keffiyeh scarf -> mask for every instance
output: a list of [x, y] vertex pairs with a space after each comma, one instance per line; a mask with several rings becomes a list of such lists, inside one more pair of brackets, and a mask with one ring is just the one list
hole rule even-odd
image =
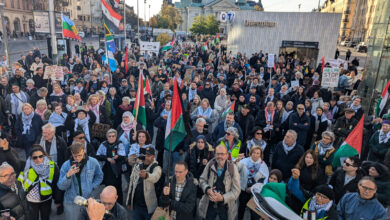
[[34, 112], [31, 112], [30, 115], [26, 115], [23, 111], [22, 113], [22, 118], [23, 126], [23, 130], [22, 134], [28, 134], [32, 126], [32, 120], [34, 116]]

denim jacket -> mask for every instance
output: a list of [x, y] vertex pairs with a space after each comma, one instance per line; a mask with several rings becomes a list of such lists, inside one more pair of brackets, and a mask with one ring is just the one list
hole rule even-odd
[[[82, 197], [87, 198], [91, 196], [92, 191], [100, 185], [103, 179], [103, 173], [100, 166], [98, 162], [95, 158], [88, 157], [88, 161], [82, 170], [80, 175], [82, 192]], [[75, 174], [68, 179], [66, 175], [71, 167], [70, 160], [67, 160], [62, 166], [60, 172], [60, 177], [57, 184], [58, 188], [65, 191], [65, 195], [64, 200], [66, 202], [73, 202], [74, 198], [79, 194], [79, 188], [77, 179]]]

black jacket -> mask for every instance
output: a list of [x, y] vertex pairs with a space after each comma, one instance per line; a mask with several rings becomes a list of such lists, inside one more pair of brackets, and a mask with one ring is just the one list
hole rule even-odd
[[26, 199], [26, 196], [22, 186], [19, 181], [15, 182], [17, 189], [18, 187], [18, 195], [14, 192], [8, 187], [2, 184], [0, 184], [0, 205], [1, 209], [10, 209], [11, 216], [15, 218], [17, 220], [23, 220], [28, 219], [28, 207]]
[[18, 155], [18, 154], [15, 149], [10, 146], [9, 146], [8, 150], [5, 150], [1, 149], [0, 152], [0, 164], [4, 163], [2, 162], [6, 162], [9, 164], [14, 168], [16, 174], [23, 170], [24, 166], [23, 165], [22, 159], [21, 161]]
[[359, 180], [363, 177], [363, 173], [362, 172], [358, 170], [355, 178], [348, 183], [349, 184], [344, 185], [345, 179], [345, 171], [342, 169], [337, 169], [333, 174], [330, 180], [329, 184], [333, 186], [333, 190], [335, 194], [335, 200], [337, 204], [342, 197], [342, 196], [348, 192], [357, 192], [358, 190], [358, 184]]
[[274, 152], [272, 157], [272, 161], [271, 165], [272, 169], [278, 169], [282, 172], [284, 180], [288, 180], [290, 178], [291, 174], [291, 169], [295, 167], [296, 164], [299, 160], [302, 155], [303, 155], [304, 151], [303, 147], [297, 143], [295, 147], [287, 154], [285, 153], [283, 145], [281, 140], [274, 148]]
[[306, 167], [306, 166], [301, 169], [300, 170], [300, 177], [299, 175], [300, 184], [304, 189], [309, 191], [313, 192], [314, 188], [319, 185], [325, 184], [327, 179], [326, 178], [323, 169], [322, 170], [320, 166], [317, 170], [317, 172], [316, 176], [313, 180], [312, 175], [312, 167]]
[[[26, 147], [32, 145], [36, 141], [38, 136], [42, 135], [42, 130], [43, 122], [39, 115], [38, 114], [34, 114], [31, 124], [30, 133], [28, 134], [22, 134], [23, 132], [23, 126], [22, 117], [21, 115], [17, 118], [15, 126], [15, 131], [20, 147]], [[21, 146], [20, 144], [24, 145], [25, 144], [29, 144], [26, 146]]]
[[170, 179], [170, 195], [166, 196], [162, 194], [160, 198], [160, 203], [162, 207], [169, 207], [170, 211], [176, 211], [176, 220], [190, 220], [194, 219], [193, 213], [196, 203], [196, 195], [197, 189], [194, 183], [193, 176], [189, 171], [186, 177], [186, 183], [184, 187], [179, 201], [175, 201], [176, 178], [174, 177]]

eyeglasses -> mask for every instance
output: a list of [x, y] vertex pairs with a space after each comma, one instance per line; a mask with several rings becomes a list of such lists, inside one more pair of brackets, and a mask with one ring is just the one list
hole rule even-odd
[[304, 110], [304, 108], [296, 108], [299, 110]]
[[262, 135], [264, 133], [258, 132], [257, 131], [256, 135]]
[[350, 166], [354, 167], [354, 165], [349, 163], [345, 161], [344, 160], [344, 164], [348, 167]]
[[108, 138], [115, 138], [117, 136], [115, 135], [109, 135]]
[[233, 134], [230, 133], [226, 132], [226, 136], [229, 136]]
[[365, 191], [371, 192], [371, 193], [376, 191], [377, 190], [369, 187], [364, 186], [361, 184], [358, 185]]
[[43, 153], [42, 155], [36, 156], [32, 156], [33, 161], [34, 160], [37, 160], [39, 158], [40, 159], [44, 158], [44, 157]]
[[0, 177], [4, 178], [15, 177], [16, 177], [16, 173], [14, 172], [12, 172], [12, 173], [1, 176]]
[[81, 140], [86, 138], [84, 137], [86, 136], [80, 136], [82, 137], [77, 137], [75, 138]]
[[330, 199], [328, 197], [320, 193], [316, 193], [315, 195], [317, 198], [324, 199]]

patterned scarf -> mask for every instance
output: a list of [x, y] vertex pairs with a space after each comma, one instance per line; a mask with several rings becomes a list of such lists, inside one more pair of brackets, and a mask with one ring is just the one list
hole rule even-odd
[[355, 106], [354, 104], [353, 106], [353, 102], [350, 106], [350, 108], [352, 108], [356, 113], [361, 107], [361, 105]]
[[26, 115], [23, 111], [22, 113], [22, 118], [23, 126], [23, 130], [22, 134], [28, 134], [32, 126], [32, 120], [34, 116], [34, 112], [31, 112], [30, 115]]
[[127, 125], [123, 120], [121, 124], [122, 125], [120, 125], [124, 132], [126, 139], [129, 139], [130, 132], [134, 127], [134, 116], [128, 111], [122, 114], [124, 115], [121, 117], [126, 116], [130, 118], [130, 121]]
[[316, 213], [316, 219], [322, 219], [324, 217], [326, 212], [332, 207], [333, 203], [333, 201], [332, 200], [325, 204], [320, 205], [316, 203], [316, 199], [315, 196], [313, 196], [309, 204], [309, 211], [315, 211]]
[[295, 143], [291, 146], [288, 146], [284, 141], [284, 139], [282, 143], [285, 153], [288, 154], [289, 152], [289, 151], [293, 150], [296, 144], [296, 142], [293, 142]]
[[86, 138], [89, 143], [90, 143], [91, 139], [90, 141], [89, 127], [88, 123], [89, 121], [87, 117], [83, 119], [81, 119], [81, 120], [77, 118], [75, 121], [75, 124], [74, 131], [78, 131], [76, 130], [80, 127], [84, 132]]
[[35, 164], [31, 159], [31, 157], [28, 158], [24, 169], [24, 180], [27, 180], [28, 178], [28, 172], [30, 168], [34, 168], [33, 169], [38, 175], [40, 180], [44, 180], [48, 178], [50, 173], [50, 161], [45, 155], [43, 162], [40, 164]]
[[[51, 140], [50, 152], [46, 152], [47, 153], [48, 153], [54, 162], [57, 163], [58, 161], [57, 152], [56, 137], [54, 134], [52, 141]], [[43, 148], [46, 151], [46, 142], [44, 138], [42, 137], [41, 136], [40, 144]]]
[[333, 147], [332, 143], [326, 144], [328, 145], [323, 144], [323, 143], [321, 140], [318, 144], [318, 149], [319, 155], [323, 156], [324, 155], [325, 155], [327, 151], [331, 150]]
[[36, 113], [40, 116], [43, 121], [45, 121], [44, 113], [45, 114], [47, 110], [47, 108], [42, 112], [39, 111], [38, 108], [35, 110], [35, 114]]
[[271, 118], [269, 118], [269, 113], [267, 109], [265, 109], [265, 114], [266, 122], [270, 122], [271, 126], [273, 123], [275, 111], [272, 111], [271, 114]]
[[200, 105], [197, 109], [198, 115], [203, 116], [207, 117], [205, 118], [210, 118], [210, 117], [212, 113], [212, 110], [209, 106], [205, 111]]
[[388, 142], [390, 138], [390, 132], [384, 133], [382, 129], [379, 131], [379, 142], [380, 144], [384, 143], [388, 143]]

